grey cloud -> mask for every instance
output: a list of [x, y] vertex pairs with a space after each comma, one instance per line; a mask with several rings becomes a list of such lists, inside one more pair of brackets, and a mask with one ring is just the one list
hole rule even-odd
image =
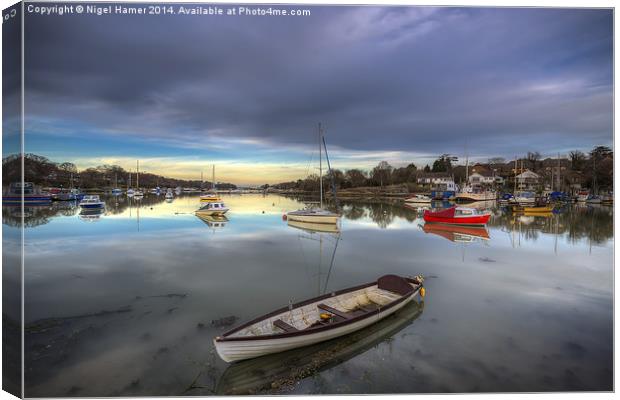
[[230, 17], [107, 17], [69, 16], [63, 20], [29, 15], [26, 21], [28, 106], [33, 116], [73, 119], [104, 129], [119, 129], [139, 135], [191, 137], [215, 132], [226, 137], [263, 139], [274, 145], [306, 143], [318, 120], [327, 124], [331, 144], [354, 150], [390, 150], [461, 153], [465, 141], [482, 152], [510, 156], [516, 151], [536, 150], [549, 153], [568, 146], [585, 148], [612, 141], [612, 10], [562, 9], [520, 9], [364, 7], [311, 7], [312, 16], [293, 18]]

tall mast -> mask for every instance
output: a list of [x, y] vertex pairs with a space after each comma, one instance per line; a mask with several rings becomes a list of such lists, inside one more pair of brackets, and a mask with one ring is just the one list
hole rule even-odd
[[128, 183], [127, 187], [128, 189], [131, 188], [131, 173], [129, 169]]
[[215, 171], [215, 165], [212, 165], [212, 188], [215, 192], [216, 189], [215, 184], [215, 174], [214, 169]]
[[594, 153], [592, 159], [593, 157], [593, 193], [591, 193], [595, 195], [597, 194], [596, 177], [596, 153]]
[[203, 186], [203, 171], [201, 171], [201, 184], [200, 188], [202, 192]]
[[467, 140], [465, 143], [466, 161], [466, 175], [465, 186], [468, 186], [468, 164], [468, 155], [467, 144]]
[[515, 156], [515, 171], [514, 188], [514, 193], [512, 194], [516, 195], [517, 185], [517, 156]]
[[137, 169], [136, 184], [138, 190], [139, 188], [139, 160], [137, 160]]
[[319, 160], [320, 164], [319, 171], [320, 195], [320, 207], [322, 210], [323, 206], [323, 194], [322, 173], [322, 149], [321, 145], [322, 137], [321, 123], [319, 123]]
[[561, 171], [560, 155], [558, 152], [558, 171], [557, 175], [558, 183], [558, 191], [562, 191]]
[[551, 190], [552, 192], [555, 191], [555, 187], [554, 172], [553, 167], [551, 167]]

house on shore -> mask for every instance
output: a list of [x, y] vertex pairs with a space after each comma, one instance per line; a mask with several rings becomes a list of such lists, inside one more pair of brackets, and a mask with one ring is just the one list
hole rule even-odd
[[520, 191], [536, 191], [539, 187], [541, 183], [541, 176], [533, 172], [528, 169], [516, 176], [517, 184], [517, 189]]

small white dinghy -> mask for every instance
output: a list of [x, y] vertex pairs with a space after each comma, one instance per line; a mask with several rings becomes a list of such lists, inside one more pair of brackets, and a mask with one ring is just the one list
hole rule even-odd
[[395, 275], [386, 275], [373, 282], [324, 295], [277, 310], [257, 318], [214, 338], [214, 345], [219, 356], [226, 362], [230, 362], [248, 359], [310, 345], [345, 335], [364, 328], [379, 321], [400, 309], [410, 302], [417, 294], [424, 295], [422, 277], [406, 278]]

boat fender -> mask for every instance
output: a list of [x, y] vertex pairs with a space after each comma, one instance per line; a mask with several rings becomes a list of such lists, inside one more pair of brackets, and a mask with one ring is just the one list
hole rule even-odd
[[287, 220], [287, 215], [285, 214], [282, 215], [282, 220], [285, 221]]
[[321, 320], [328, 320], [332, 318], [332, 315], [328, 313], [321, 313], [320, 316]]
[[425, 289], [426, 288], [422, 287], [419, 292], [421, 298], [424, 298], [425, 296]]

